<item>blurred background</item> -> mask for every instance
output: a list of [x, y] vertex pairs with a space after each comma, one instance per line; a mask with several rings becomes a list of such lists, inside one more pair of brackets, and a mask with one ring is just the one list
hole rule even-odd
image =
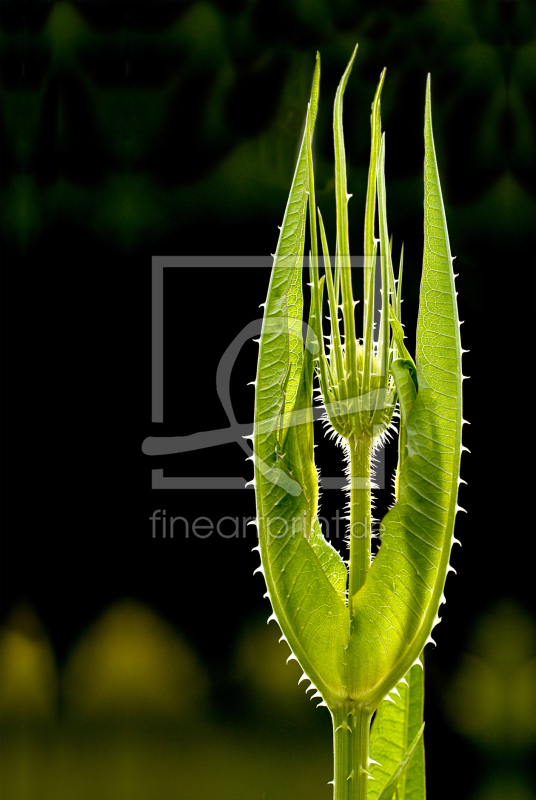
[[[216, 392], [215, 373], [224, 348], [253, 320], [266, 296], [270, 270], [170, 270], [165, 280], [165, 424], [151, 423], [151, 255], [267, 256], [274, 251], [297, 155], [317, 49], [322, 59], [321, 96], [315, 139], [317, 198], [333, 243], [335, 218], [331, 116], [335, 90], [356, 41], [359, 47], [344, 106], [352, 253], [361, 254], [370, 106], [379, 75], [387, 67], [382, 103], [389, 222], [396, 261], [404, 241], [404, 316], [409, 347], [413, 348], [423, 245], [423, 122], [426, 75], [431, 72], [434, 132], [457, 280], [464, 355], [464, 416], [472, 423], [464, 429], [463, 479], [457, 533], [464, 547], [455, 549], [436, 647], [426, 651], [426, 754], [429, 797], [468, 800], [535, 800], [536, 634], [530, 503], [529, 358], [535, 290], [536, 150], [536, 6], [529, 0], [270, 0], [125, 2], [0, 0], [2, 91], [2, 186], [3, 496], [0, 661], [1, 796], [7, 800], [220, 798], [224, 800], [330, 799], [332, 764], [329, 714], [309, 700], [273, 622], [256, 567], [253, 491], [151, 489], [151, 467], [169, 476], [253, 476], [236, 442], [202, 451], [150, 459], [140, 451], [147, 435], [184, 435], [229, 425]], [[236, 361], [230, 388], [235, 415], [242, 424], [252, 420], [257, 345], [247, 341]], [[323, 475], [343, 475], [340, 454], [318, 428], [318, 460]], [[151, 516], [157, 508], [179, 518], [174, 537], [152, 536]], [[385, 455], [385, 481], [376, 494], [376, 516], [381, 517], [392, 500], [390, 475], [397, 456]], [[345, 504], [339, 492], [323, 492], [322, 512], [330, 520]], [[202, 538], [191, 531], [200, 518], [218, 528]]]

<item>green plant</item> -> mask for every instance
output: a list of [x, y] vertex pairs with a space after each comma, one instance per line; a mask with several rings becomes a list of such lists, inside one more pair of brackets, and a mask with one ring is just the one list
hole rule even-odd
[[[425, 243], [415, 363], [405, 346], [401, 317], [402, 257], [395, 281], [387, 224], [384, 170], [385, 140], [380, 128], [380, 96], [386, 70], [381, 76], [372, 107], [372, 140], [365, 215], [363, 333], [356, 339], [348, 229], [346, 170], [342, 117], [343, 95], [356, 53], [356, 47], [338, 88], [334, 108], [335, 176], [337, 231], [335, 263], [332, 270], [322, 217], [317, 210], [325, 273], [319, 278], [318, 238], [311, 145], [318, 103], [320, 67], [318, 54], [303, 139], [277, 247], [264, 314], [256, 383], [254, 457], [259, 553], [273, 613], [296, 660], [332, 715], [334, 735], [334, 800], [388, 799], [413, 800], [425, 797], [422, 652], [438, 619], [454, 536], [461, 450], [461, 349], [452, 262], [432, 136], [430, 78], [427, 84], [425, 118]], [[346, 450], [350, 493], [349, 559], [347, 564], [323, 536], [318, 519], [318, 480], [313, 451], [313, 378], [318, 374], [326, 418]], [[399, 453], [394, 504], [380, 524], [381, 548], [371, 565], [371, 455], [391, 424], [397, 403], [399, 410]], [[302, 278], [307, 206], [309, 210], [311, 306], [308, 325], [302, 324]], [[374, 286], [378, 243], [381, 251], [381, 323], [376, 337], [374, 329]], [[322, 327], [322, 305], [325, 286], [330, 313], [329, 354], [325, 349]], [[373, 235], [377, 201], [380, 240]]]

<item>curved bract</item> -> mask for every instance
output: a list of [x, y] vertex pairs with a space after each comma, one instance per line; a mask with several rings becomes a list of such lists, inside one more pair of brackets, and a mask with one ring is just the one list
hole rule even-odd
[[[331, 712], [335, 726], [335, 800], [363, 800], [367, 796], [368, 742], [371, 715], [379, 706], [372, 747], [382, 753], [389, 738], [392, 750], [384, 760], [395, 768], [383, 767], [372, 796], [384, 800], [392, 796], [401, 775], [405, 775], [400, 786], [424, 786], [422, 730], [416, 707], [422, 723], [422, 671], [415, 666], [438, 618], [453, 540], [461, 451], [461, 349], [452, 262], [432, 133], [430, 77], [426, 89], [425, 134], [424, 252], [415, 364], [404, 344], [400, 315], [402, 261], [395, 281], [387, 227], [385, 177], [385, 137], [381, 137], [379, 103], [384, 71], [371, 109], [372, 142], [365, 226], [365, 269], [362, 340], [355, 339], [354, 303], [349, 265], [346, 179], [342, 125], [342, 97], [355, 55], [355, 50], [337, 93], [334, 121], [336, 160], [337, 240], [335, 268], [332, 274], [325, 232], [320, 218], [325, 274], [319, 278], [312, 145], [321, 70], [318, 56], [302, 143], [277, 247], [265, 309], [256, 382], [254, 442], [255, 487], [261, 565], [273, 611], [293, 654]], [[314, 460], [313, 423], [313, 381], [317, 371], [327, 416], [347, 448], [350, 485], [350, 557], [347, 565], [324, 537], [318, 520], [318, 476]], [[380, 523], [380, 552], [370, 564], [370, 459], [378, 431], [389, 425], [396, 400], [400, 408], [399, 459], [396, 482], [396, 503]], [[311, 308], [308, 324], [303, 323], [302, 274], [308, 202], [311, 234], [310, 272]], [[374, 273], [378, 240], [381, 246], [382, 301], [378, 339], [373, 338]], [[324, 283], [327, 287], [331, 323], [329, 356], [324, 349], [322, 309]], [[412, 713], [413, 741], [396, 733], [399, 720]], [[375, 192], [377, 196], [380, 239], [374, 239]], [[343, 310], [344, 336], [339, 330], [339, 307]], [[356, 525], [361, 536], [352, 539]], [[397, 797], [407, 797], [399, 786]]]
[[[302, 330], [302, 270], [307, 200], [307, 142], [305, 133], [275, 256], [261, 335], [256, 387], [254, 442], [255, 454], [255, 483], [257, 503], [259, 539], [262, 567], [274, 613], [295, 656], [326, 701], [334, 701], [345, 693], [343, 681], [343, 651], [349, 636], [349, 613], [343, 599], [346, 580], [346, 568], [338, 555], [322, 536], [316, 517], [318, 480], [313, 458], [312, 388], [313, 368], [310, 348], [303, 357]], [[318, 58], [309, 111], [313, 122], [316, 115], [320, 67]], [[341, 576], [343, 571], [343, 592], [337, 592], [330, 580]]]
[[421, 653], [435, 623], [447, 574], [455, 522], [460, 464], [462, 419], [461, 410], [462, 385], [460, 336], [451, 256], [432, 133], [429, 78], [426, 99], [425, 136], [425, 239], [416, 353], [418, 393], [407, 419], [407, 456], [401, 468], [398, 500], [382, 521], [380, 550], [360, 591], [352, 597], [352, 613], [355, 619], [355, 628], [348, 647], [348, 683], [351, 695], [374, 707], [408, 670]]

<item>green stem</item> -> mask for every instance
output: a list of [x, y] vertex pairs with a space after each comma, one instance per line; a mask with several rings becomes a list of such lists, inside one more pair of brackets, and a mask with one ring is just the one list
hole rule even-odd
[[349, 700], [332, 710], [334, 738], [334, 800], [367, 800], [368, 779], [369, 747], [371, 714], [358, 708], [353, 701]]
[[349, 441], [350, 453], [350, 522], [349, 605], [351, 609], [351, 597], [356, 594], [363, 585], [371, 562], [371, 497], [370, 466], [372, 446], [372, 438], [364, 434], [356, 441], [352, 439]]
[[351, 714], [353, 704], [349, 702], [337, 707], [332, 711], [333, 731], [334, 763], [334, 800], [348, 800], [350, 787], [349, 776], [351, 772], [352, 749], [351, 742], [353, 723], [353, 718]]

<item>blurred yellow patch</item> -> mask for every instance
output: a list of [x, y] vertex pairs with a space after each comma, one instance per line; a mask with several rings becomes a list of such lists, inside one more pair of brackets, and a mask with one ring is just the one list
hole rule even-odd
[[68, 711], [81, 716], [139, 717], [162, 716], [173, 718], [182, 717], [194, 710], [198, 713], [206, 691], [206, 677], [191, 649], [174, 629], [141, 604], [125, 600], [111, 607], [82, 638], [73, 652], [64, 672], [64, 694]]
[[40, 624], [30, 607], [23, 604], [14, 609], [0, 635], [0, 719], [27, 719], [49, 721], [55, 717], [57, 697], [57, 678], [55, 661], [49, 642]]
[[504, 601], [481, 621], [476, 632], [474, 654], [466, 655], [451, 690], [448, 710], [458, 730], [484, 746], [522, 748], [536, 743], [536, 625], [533, 619], [521, 608], [512, 602]]

